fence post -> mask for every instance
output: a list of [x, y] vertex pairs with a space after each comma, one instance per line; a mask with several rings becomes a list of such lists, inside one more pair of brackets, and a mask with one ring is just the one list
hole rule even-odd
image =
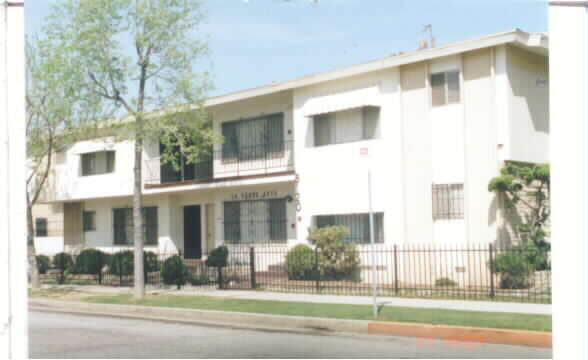
[[318, 261], [319, 256], [318, 251], [319, 253], [318, 246], [315, 246], [315, 265], [316, 285], [316, 290], [318, 294], [320, 291], [320, 278], [319, 259]]
[[[122, 270], [123, 265], [122, 267], [123, 260], [121, 255], [120, 257], [119, 255], [119, 286], [122, 286], [122, 277], [123, 277], [122, 272], [123, 268]], [[119, 254], [120, 255], [120, 251]]]
[[250, 276], [251, 288], [254, 289], [256, 288], [256, 281], [255, 262], [255, 251], [253, 245], [252, 247], [251, 245], [249, 254], [250, 260]]
[[398, 263], [397, 250], [397, 246], [398, 245], [394, 244], [394, 253], [393, 251], [394, 259], [394, 282], [395, 294], [398, 295], [399, 293], [398, 273]]
[[494, 264], [493, 249], [493, 245], [489, 244], [490, 269], [490, 296], [492, 299], [495, 295], [494, 273]]

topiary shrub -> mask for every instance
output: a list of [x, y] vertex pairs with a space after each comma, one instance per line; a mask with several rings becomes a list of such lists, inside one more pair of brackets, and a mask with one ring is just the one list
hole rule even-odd
[[227, 266], [228, 252], [228, 248], [223, 245], [218, 247], [217, 247], [210, 252], [205, 262], [206, 266], [211, 267], [221, 268]]
[[228, 253], [228, 249], [225, 245], [221, 245], [210, 252], [204, 264], [209, 267], [217, 267], [217, 279], [218, 287], [222, 289], [224, 285], [222, 268], [227, 266]]
[[286, 258], [286, 268], [289, 280], [315, 280], [317, 276], [315, 253], [310, 247], [304, 244], [299, 244], [288, 251]]
[[122, 276], [126, 276], [130, 275], [134, 273], [134, 254], [132, 250], [126, 250], [114, 254], [110, 256], [109, 268], [109, 272], [112, 274]]
[[145, 251], [144, 254], [144, 277], [146, 284], [148, 281], [148, 274], [152, 272], [156, 272], [160, 270], [160, 263], [157, 254], [151, 251]]
[[435, 280], [435, 286], [442, 287], [452, 287], [457, 286], [457, 282], [454, 281], [446, 277], [443, 277]]
[[73, 261], [71, 255], [61, 252], [56, 254], [53, 258], [53, 267], [60, 271], [57, 278], [57, 282], [62, 285], [65, 281], [65, 274], [68, 269], [73, 265]]
[[359, 255], [354, 244], [344, 243], [342, 239], [348, 234], [348, 228], [341, 226], [330, 226], [317, 229], [309, 233], [308, 240], [319, 248], [319, 266], [321, 279], [328, 280], [358, 280], [359, 276]]
[[37, 256], [36, 257], [37, 267], [40, 275], [41, 274], [46, 274], [50, 267], [50, 263], [51, 261], [49, 257], [44, 255], [39, 255]]
[[176, 285], [179, 290], [183, 284], [184, 286], [190, 278], [187, 268], [181, 256], [177, 255], [174, 255], [165, 260], [162, 265], [161, 273], [163, 280], [164, 284], [169, 285]]
[[98, 279], [98, 283], [101, 284], [102, 278], [102, 271], [104, 267], [107, 263], [108, 259], [105, 253], [99, 250], [95, 249], [84, 249], [76, 258], [75, 263], [72, 270], [72, 273], [87, 274], [96, 275]]

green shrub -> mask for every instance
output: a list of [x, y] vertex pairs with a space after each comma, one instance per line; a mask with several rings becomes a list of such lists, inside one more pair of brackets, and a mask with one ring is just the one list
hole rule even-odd
[[517, 246], [506, 252], [498, 254], [496, 257], [493, 271], [500, 274], [500, 288], [507, 289], [528, 289], [531, 285], [531, 277], [536, 268], [532, 261], [536, 260], [536, 254], [530, 254], [522, 250], [525, 248], [522, 246]]
[[53, 258], [53, 267], [58, 270], [59, 270], [59, 274], [57, 280], [58, 284], [63, 284], [65, 281], [66, 270], [67, 272], [73, 264], [72, 256], [66, 253], [62, 252], [56, 254]]
[[145, 273], [154, 272], [159, 271], [160, 266], [159, 265], [158, 255], [151, 251], [145, 251], [144, 254], [144, 265]]
[[209, 276], [206, 274], [201, 273], [201, 274], [190, 276], [189, 279], [190, 284], [195, 286], [202, 285], [206, 285], [211, 283]]
[[107, 257], [105, 253], [99, 250], [95, 249], [85, 249], [78, 255], [72, 268], [72, 273], [87, 274], [97, 275], [99, 284], [101, 284], [102, 276], [102, 271], [105, 265], [107, 265]]
[[47, 270], [49, 270], [50, 266], [50, 258], [47, 256], [43, 255], [40, 255], [36, 256], [37, 267], [40, 275], [41, 274], [46, 274]]
[[161, 273], [163, 280], [164, 284], [169, 285], [177, 285], [178, 289], [187, 282], [190, 278], [187, 268], [181, 256], [175, 255], [170, 257], [164, 261], [162, 266]]
[[316, 271], [314, 251], [308, 246], [304, 244], [299, 244], [288, 251], [286, 258], [286, 268], [289, 280], [315, 280], [317, 276]]
[[358, 280], [359, 276], [359, 255], [354, 244], [344, 243], [343, 238], [348, 234], [348, 228], [341, 226], [329, 226], [314, 230], [310, 233], [308, 238], [311, 243], [319, 247], [319, 266], [321, 279], [328, 280]]
[[228, 252], [228, 248], [223, 245], [214, 249], [209, 253], [208, 257], [205, 262], [206, 266], [211, 267], [221, 268], [227, 266]]
[[454, 281], [446, 277], [443, 277], [435, 280], [435, 286], [444, 287], [450, 287], [457, 286], [457, 282]]
[[109, 268], [109, 272], [112, 274], [122, 276], [126, 276], [130, 275], [134, 273], [134, 254], [132, 250], [126, 250], [114, 254], [110, 256]]

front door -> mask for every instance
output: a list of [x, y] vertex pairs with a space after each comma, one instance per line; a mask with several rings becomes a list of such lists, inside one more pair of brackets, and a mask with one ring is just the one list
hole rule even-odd
[[201, 232], [201, 209], [200, 205], [184, 206], [184, 246], [185, 258], [190, 259], [200, 259], [202, 254], [201, 249], [202, 249]]

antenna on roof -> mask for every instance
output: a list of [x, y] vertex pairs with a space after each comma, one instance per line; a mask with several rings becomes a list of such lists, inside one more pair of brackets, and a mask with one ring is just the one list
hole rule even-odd
[[[429, 24], [425, 25], [422, 31], [423, 32], [428, 32], [429, 36], [429, 42], [430, 47], [434, 47], [436, 46], [435, 39], [433, 35], [432, 28], [432, 24]], [[419, 49], [421, 49], [421, 45], [424, 43], [425, 45], [427, 42], [426, 40], [419, 42]], [[427, 47], [429, 46], [425, 46], [425, 48]]]

